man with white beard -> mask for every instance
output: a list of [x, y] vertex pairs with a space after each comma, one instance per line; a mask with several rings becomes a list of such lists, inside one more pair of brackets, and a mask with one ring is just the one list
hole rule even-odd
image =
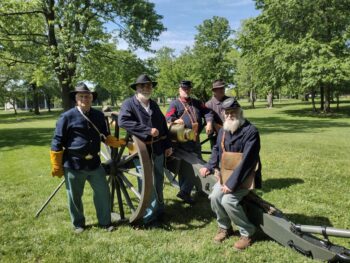
[[[165, 118], [156, 102], [150, 99], [153, 90], [156, 86], [158, 82], [154, 82], [146, 75], [142, 74], [137, 78], [136, 82], [130, 85], [131, 88], [135, 90], [135, 95], [132, 97], [125, 100], [122, 105], [118, 118], [118, 124], [128, 132], [146, 143], [149, 154], [153, 161], [153, 188], [151, 204], [146, 210], [146, 212], [143, 218], [143, 223], [146, 225], [152, 224], [161, 218], [164, 212], [163, 186], [164, 178], [164, 157], [169, 157], [172, 153], [171, 142], [168, 133], [167, 124]], [[138, 170], [140, 165], [136, 163]]]
[[[233, 98], [229, 98], [224, 101], [222, 105], [225, 119], [223, 127], [219, 132], [216, 144], [213, 148], [211, 157], [209, 161], [204, 167], [200, 169], [200, 175], [204, 177], [215, 171], [219, 166], [222, 174], [224, 169], [229, 172], [227, 181], [218, 180], [214, 187], [212, 192], [209, 197], [211, 201], [211, 206], [216, 215], [219, 228], [218, 232], [214, 238], [214, 242], [220, 243], [234, 234], [231, 222], [234, 223], [238, 229], [240, 234], [240, 239], [234, 245], [234, 249], [243, 250], [253, 243], [252, 237], [256, 230], [254, 225], [250, 223], [240, 203], [240, 202], [248, 193], [252, 186], [255, 188], [261, 188], [261, 169], [259, 153], [260, 149], [260, 138], [258, 130], [247, 120], [243, 116], [243, 112], [237, 100]], [[227, 163], [232, 161], [232, 156], [237, 153], [241, 153], [241, 159], [234, 168], [227, 169]], [[249, 190], [246, 185], [249, 180]]]

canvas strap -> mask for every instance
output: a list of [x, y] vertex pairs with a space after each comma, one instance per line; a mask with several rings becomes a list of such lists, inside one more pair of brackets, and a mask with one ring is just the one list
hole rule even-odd
[[99, 130], [93, 122], [82, 112], [81, 108], [77, 106], [77, 108], [81, 115], [89, 122], [99, 135], [100, 137], [101, 138], [105, 140], [106, 138], [106, 136], [99, 131]]

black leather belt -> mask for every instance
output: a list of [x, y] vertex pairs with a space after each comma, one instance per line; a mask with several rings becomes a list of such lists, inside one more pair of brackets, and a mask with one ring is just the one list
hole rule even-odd
[[81, 153], [80, 151], [76, 150], [72, 150], [68, 149], [68, 154], [71, 155], [78, 157], [82, 159], [88, 160], [92, 160], [92, 159], [100, 154], [97, 153], [94, 154], [90, 153], [86, 154], [86, 155]]

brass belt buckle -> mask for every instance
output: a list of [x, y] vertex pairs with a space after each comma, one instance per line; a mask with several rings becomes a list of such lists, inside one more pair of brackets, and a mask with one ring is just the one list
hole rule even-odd
[[93, 159], [93, 156], [90, 154], [86, 155], [85, 158], [86, 160], [90, 160]]

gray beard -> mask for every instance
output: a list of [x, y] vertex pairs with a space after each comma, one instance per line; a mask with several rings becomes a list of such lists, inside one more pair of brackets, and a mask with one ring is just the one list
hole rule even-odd
[[232, 119], [228, 119], [224, 121], [223, 128], [224, 130], [229, 132], [233, 134], [235, 132], [236, 132], [239, 127], [243, 124], [244, 120], [242, 119], [238, 119], [230, 120]]

